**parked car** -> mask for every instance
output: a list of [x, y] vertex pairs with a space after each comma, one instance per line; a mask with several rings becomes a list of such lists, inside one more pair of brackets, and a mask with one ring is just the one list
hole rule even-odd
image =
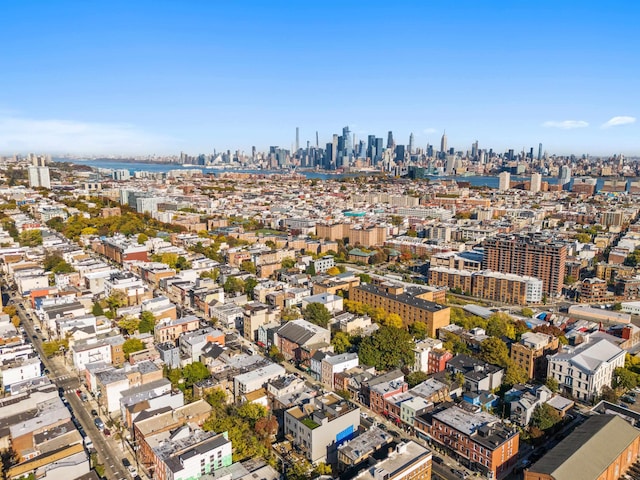
[[100, 430], [104, 430], [105, 428], [104, 422], [98, 417], [97, 416], [94, 420], [94, 423], [96, 427]]
[[137, 476], [138, 472], [136, 467], [132, 465], [129, 465], [127, 468], [128, 471], [131, 476], [133, 477]]
[[98, 412], [94, 409], [92, 409], [91, 412], [92, 416], [96, 417], [98, 416]]
[[441, 457], [437, 456], [433, 456], [432, 460], [434, 461], [432, 462], [439, 464], [443, 464], [444, 462], [444, 461]]
[[110, 430], [105, 428], [103, 431], [104, 435], [108, 437], [109, 435], [110, 437]]

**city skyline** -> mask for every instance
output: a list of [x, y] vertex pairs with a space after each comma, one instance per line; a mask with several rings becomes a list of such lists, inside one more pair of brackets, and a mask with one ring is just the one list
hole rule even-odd
[[414, 135], [413, 148], [438, 145], [446, 129], [448, 146], [466, 152], [477, 139], [480, 147], [500, 152], [536, 148], [540, 142], [550, 154], [640, 155], [638, 113], [640, 105], [634, 90], [639, 68], [629, 60], [639, 48], [632, 25], [638, 6], [621, 2], [606, 7], [572, 3], [539, 2], [531, 5], [493, 4], [490, 8], [467, 1], [449, 5], [369, 2], [365, 7], [334, 2], [290, 6], [288, 2], [267, 5], [248, 1], [231, 4], [152, 2], [94, 4], [33, 2], [4, 5], [5, 28], [0, 36], [13, 47], [2, 55], [6, 73], [0, 81], [0, 154], [35, 152], [118, 155], [199, 153], [224, 150], [265, 151], [273, 144], [289, 150], [295, 143], [315, 145], [317, 130], [321, 147], [347, 124], [359, 140], [371, 134], [384, 138], [391, 129], [397, 144], [408, 145], [410, 133]]

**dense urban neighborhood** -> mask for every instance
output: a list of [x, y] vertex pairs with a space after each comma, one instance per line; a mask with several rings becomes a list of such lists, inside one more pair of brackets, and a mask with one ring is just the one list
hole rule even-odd
[[[362, 172], [325, 179], [308, 179], [273, 152], [258, 160], [271, 168], [288, 167], [276, 174], [216, 172], [191, 167], [198, 160], [183, 156], [176, 168], [162, 172], [95, 169], [38, 155], [3, 157], [0, 162], [0, 266], [2, 293], [0, 324], [0, 443], [3, 479], [297, 480], [319, 478], [390, 480], [464, 479], [468, 478], [546, 480], [640, 478], [640, 309], [640, 186], [636, 165], [619, 156], [597, 159], [524, 154], [490, 155], [483, 150], [467, 155], [433, 155], [432, 168], [499, 176], [498, 189], [471, 185], [466, 177], [427, 177], [427, 167], [388, 165], [380, 173]], [[558, 183], [542, 181], [541, 168]], [[220, 161], [247, 163], [238, 157]], [[381, 157], [392, 162], [397, 152]]]

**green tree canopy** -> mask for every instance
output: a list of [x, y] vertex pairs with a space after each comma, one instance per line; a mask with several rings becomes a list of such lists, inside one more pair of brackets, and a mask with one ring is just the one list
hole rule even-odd
[[256, 267], [255, 263], [250, 260], [245, 260], [241, 262], [240, 268], [244, 271], [251, 274], [256, 274]]
[[223, 288], [226, 293], [240, 293], [244, 292], [244, 288], [245, 288], [243, 280], [237, 277], [228, 276], [224, 284]]
[[190, 387], [194, 384], [211, 376], [209, 370], [203, 363], [199, 362], [194, 362], [183, 367], [182, 374], [186, 386]]
[[152, 312], [148, 311], [143, 311], [140, 316], [140, 322], [138, 328], [140, 333], [153, 333], [156, 323], [156, 319]]
[[326, 329], [331, 318], [331, 315], [327, 308], [322, 304], [317, 302], [309, 303], [303, 311], [303, 318], [308, 321]]
[[133, 334], [137, 331], [139, 327], [140, 321], [139, 319], [131, 315], [127, 315], [122, 319], [118, 322], [118, 326], [123, 333], [129, 335]]
[[258, 285], [258, 281], [254, 277], [250, 277], [245, 280], [244, 285], [244, 291], [248, 296], [249, 298], [253, 299], [253, 295], [255, 287]]
[[546, 403], [542, 403], [535, 408], [530, 421], [530, 426], [535, 427], [543, 431], [546, 431], [552, 428], [562, 420], [558, 412], [552, 407]]
[[428, 376], [425, 372], [419, 371], [415, 371], [417, 372], [412, 372], [405, 376], [405, 380], [408, 384], [410, 389], [426, 380]]
[[43, 239], [41, 230], [27, 230], [20, 233], [18, 240], [21, 246], [32, 247], [42, 245]]
[[145, 349], [145, 345], [140, 339], [136, 338], [130, 338], [124, 341], [123, 348], [123, 352], [125, 356], [125, 359], [129, 359], [130, 354], [135, 352], [140, 351]]
[[480, 346], [480, 354], [482, 359], [487, 362], [505, 368], [509, 365], [510, 360], [508, 347], [500, 338], [492, 337], [483, 341]]
[[411, 336], [406, 330], [392, 327], [383, 326], [372, 335], [363, 339], [359, 347], [359, 357], [362, 364], [373, 366], [379, 370], [388, 370], [394, 368], [399, 368], [413, 365], [414, 361], [414, 356], [413, 349], [415, 345]]
[[505, 337], [512, 339], [516, 338], [515, 326], [512, 318], [508, 315], [502, 312], [497, 312], [489, 317], [486, 329], [487, 335], [500, 338]]
[[296, 263], [296, 261], [294, 258], [290, 258], [290, 257], [282, 260], [281, 264], [282, 268], [286, 269], [290, 269], [294, 267]]
[[350, 335], [341, 331], [336, 332], [331, 340], [331, 344], [333, 345], [335, 353], [340, 354], [348, 352], [352, 347], [351, 339]]
[[409, 325], [409, 332], [413, 335], [416, 340], [424, 340], [428, 335], [428, 327], [426, 323], [421, 321], [417, 321]]
[[514, 362], [509, 360], [506, 370], [505, 376], [503, 382], [505, 385], [512, 386], [516, 384], [524, 384], [529, 380], [528, 375], [524, 368]]

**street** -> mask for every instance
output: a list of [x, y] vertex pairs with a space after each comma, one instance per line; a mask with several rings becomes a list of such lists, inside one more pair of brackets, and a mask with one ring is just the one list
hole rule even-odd
[[104, 465], [106, 478], [113, 479], [127, 479], [129, 475], [122, 463], [122, 459], [125, 455], [113, 444], [113, 440], [107, 438], [97, 428], [90, 413], [75, 392], [81, 385], [76, 374], [68, 369], [63, 360], [56, 358], [48, 358], [43, 354], [41, 337], [36, 332], [33, 323], [28, 319], [21, 299], [16, 299], [17, 312], [21, 320], [21, 324], [38, 353], [43, 364], [49, 371], [49, 376], [58, 387], [64, 389], [64, 396], [71, 406], [72, 416], [76, 418], [86, 433], [93, 442], [100, 462]]

